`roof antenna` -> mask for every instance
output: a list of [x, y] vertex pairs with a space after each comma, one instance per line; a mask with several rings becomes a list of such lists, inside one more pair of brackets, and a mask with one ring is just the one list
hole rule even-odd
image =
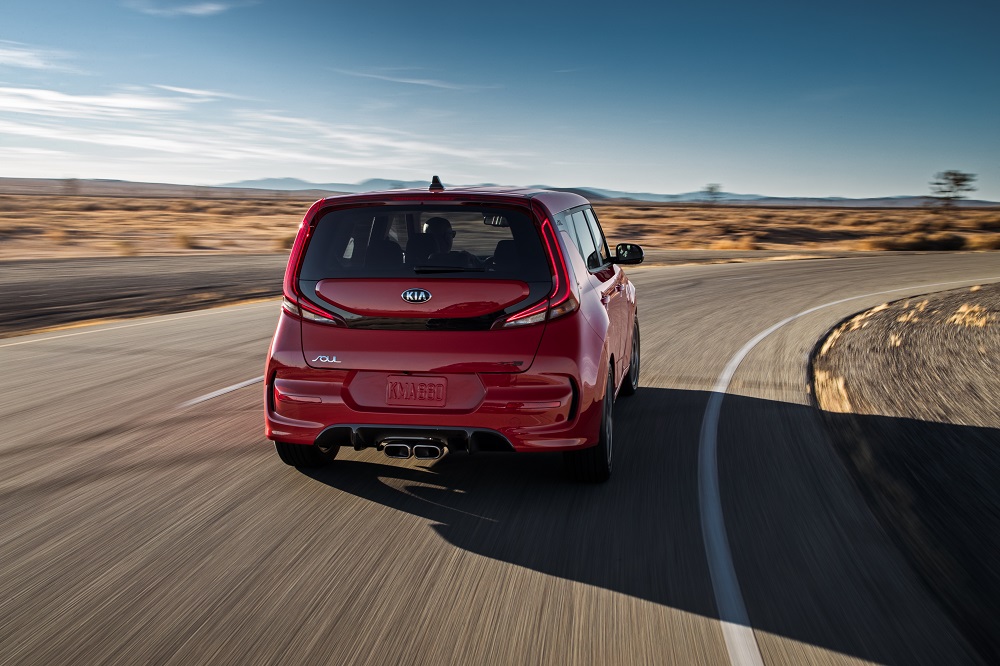
[[445, 189], [438, 175], [434, 175], [432, 178], [432, 181], [429, 187], [429, 191], [442, 191]]

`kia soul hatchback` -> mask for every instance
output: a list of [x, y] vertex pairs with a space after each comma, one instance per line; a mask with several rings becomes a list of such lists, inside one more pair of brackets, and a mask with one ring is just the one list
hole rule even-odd
[[295, 240], [284, 279], [282, 311], [266, 364], [266, 432], [284, 463], [301, 467], [329, 464], [341, 447], [374, 448], [393, 458], [437, 459], [447, 451], [562, 451], [571, 477], [600, 482], [610, 476], [613, 458], [612, 406], [617, 395], [635, 393], [639, 376], [639, 330], [635, 289], [619, 265], [640, 263], [644, 257], [640, 246], [624, 243], [611, 255], [596, 216], [587, 200], [573, 193], [523, 189], [482, 188], [445, 191], [436, 178], [430, 190], [407, 190], [333, 197], [316, 202], [305, 215]]

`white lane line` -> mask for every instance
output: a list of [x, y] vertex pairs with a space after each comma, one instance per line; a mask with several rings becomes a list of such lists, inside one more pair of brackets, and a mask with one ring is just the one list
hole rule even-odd
[[186, 408], [214, 398], [254, 384], [262, 382], [265, 376], [261, 376], [248, 380], [220, 389], [185, 402], [178, 406], [179, 409]]
[[[42, 338], [36, 338], [14, 342], [0, 344], [0, 348], [9, 347], [89, 334], [148, 325], [168, 321], [172, 321], [215, 314], [223, 310], [242, 309], [252, 309], [273, 306], [271, 302], [244, 306], [224, 306], [187, 314], [164, 317], [158, 316], [134, 323], [76, 332]], [[92, 326], [101, 326], [96, 323]]]
[[859, 299], [905, 291], [916, 292], [929, 288], [955, 284], [973, 284], [1000, 280], [1000, 276], [976, 279], [932, 283], [876, 292], [841, 299], [810, 308], [782, 320], [761, 332], [745, 344], [728, 362], [714, 386], [706, 407], [700, 432], [698, 477], [700, 514], [704, 543], [721, 625], [731, 664], [735, 666], [762, 666], [763, 662], [748, 616], [734, 567], [726, 531], [719, 487], [717, 459], [717, 438], [722, 402], [737, 368], [753, 348], [768, 336], [787, 324], [822, 309]]

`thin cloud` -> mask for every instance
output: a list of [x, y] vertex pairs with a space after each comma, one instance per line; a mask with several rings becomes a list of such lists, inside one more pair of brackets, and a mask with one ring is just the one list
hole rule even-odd
[[64, 61], [71, 57], [68, 53], [52, 50], [31, 47], [22, 43], [0, 40], [0, 67], [9, 67], [36, 70], [74, 71], [72, 67], [68, 66]]
[[47, 89], [0, 87], [0, 111], [55, 117], [85, 119], [134, 117], [152, 112], [180, 111], [188, 107], [191, 103], [178, 98], [131, 93], [116, 93], [108, 95], [75, 95]]
[[155, 84], [152, 87], [159, 89], [205, 100], [218, 99], [249, 100], [249, 98], [233, 94], [216, 91], [190, 88]]
[[345, 75], [397, 83], [451, 90], [479, 90], [500, 87], [498, 86], [489, 86], [460, 84], [434, 79], [400, 77], [350, 70], [334, 69], [334, 71]]
[[0, 87], [0, 141], [32, 147], [32, 142], [46, 142], [38, 147], [73, 150], [81, 162], [111, 160], [108, 165], [147, 160], [151, 165], [161, 159], [192, 174], [217, 174], [220, 170], [312, 168], [382, 169], [386, 163], [401, 171], [428, 173], [445, 161], [457, 171], [495, 167], [510, 168], [527, 159], [498, 145], [482, 144], [470, 149], [470, 142], [442, 140], [386, 127], [333, 123], [240, 105], [204, 112], [202, 103], [212, 91], [185, 88], [186, 94], [167, 89], [160, 93], [147, 89], [128, 90], [102, 95], [74, 95], [55, 90]]
[[166, 5], [145, 0], [133, 0], [125, 3], [126, 7], [151, 16], [164, 17], [170, 17], [187, 16], [200, 17], [216, 15], [241, 6], [247, 3], [203, 2], [177, 5]]

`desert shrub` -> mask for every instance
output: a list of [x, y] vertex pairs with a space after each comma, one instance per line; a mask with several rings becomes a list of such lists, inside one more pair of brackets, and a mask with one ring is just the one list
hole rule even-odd
[[967, 243], [967, 248], [971, 250], [1000, 250], [1000, 234], [977, 234], [968, 238]]
[[47, 236], [52, 239], [53, 242], [59, 245], [70, 245], [74, 244], [74, 238], [68, 229], [62, 228], [52, 228], [47, 231]]
[[183, 201], [176, 204], [176, 210], [185, 213], [199, 213], [204, 211], [205, 209], [204, 205], [195, 201]]
[[735, 238], [725, 238], [714, 241], [711, 245], [711, 249], [718, 250], [757, 250], [759, 248], [755, 238], [752, 234]]
[[287, 234], [276, 239], [275, 244], [276, 250], [281, 251], [285, 251], [290, 250], [296, 237], [296, 234]]
[[120, 256], [138, 256], [140, 253], [138, 246], [133, 241], [126, 239], [121, 239], [115, 242], [115, 246]]
[[927, 249], [933, 250], [950, 251], [955, 251], [964, 249], [966, 245], [966, 238], [960, 234], [943, 232], [929, 235], [928, 240], [929, 247]]
[[931, 233], [916, 232], [900, 237], [892, 237], [872, 239], [873, 245], [876, 249], [922, 251], [954, 251], [964, 249], [966, 244], [966, 238], [957, 234], [945, 232]]
[[195, 238], [189, 234], [183, 233], [178, 233], [175, 237], [176, 242], [181, 248], [188, 249], [199, 249], [201, 247]]
[[978, 229], [985, 231], [1000, 231], [1000, 216], [996, 217], [988, 217], [980, 219], [977, 225]]

